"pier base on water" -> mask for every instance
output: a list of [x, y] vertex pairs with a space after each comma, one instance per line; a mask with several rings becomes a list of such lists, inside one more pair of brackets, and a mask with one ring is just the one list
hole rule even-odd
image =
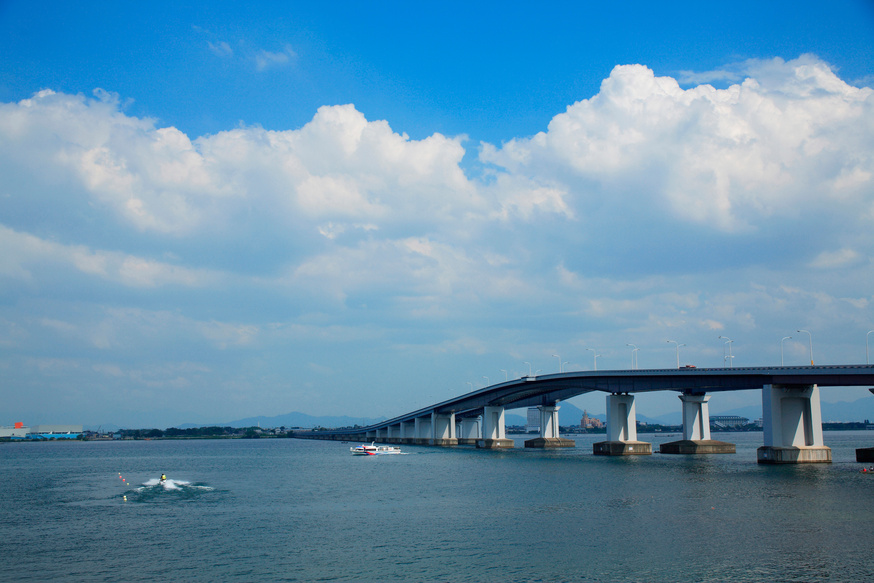
[[571, 448], [576, 446], [576, 442], [574, 440], [557, 437], [543, 438], [545, 437], [541, 437], [524, 441], [524, 448], [540, 448], [544, 449], [557, 448]]
[[652, 455], [652, 446], [649, 442], [633, 441], [605, 441], [593, 443], [593, 455], [615, 456], [636, 455]]
[[862, 448], [856, 449], [856, 461], [864, 463], [874, 462], [874, 447], [870, 447], [868, 448]]
[[732, 454], [736, 453], [736, 446], [732, 443], [707, 439], [709, 440], [682, 440], [664, 443], [659, 446], [659, 452], [663, 454]]
[[828, 463], [832, 462], [831, 449], [824, 445], [823, 441], [819, 390], [816, 385], [765, 385], [762, 390], [763, 408], [763, 427], [764, 445], [757, 450], [758, 463], [773, 464]]
[[777, 447], [771, 446], [763, 446], [758, 448], [757, 453], [757, 457], [758, 463], [769, 464], [790, 464], [813, 463], [831, 463], [832, 459], [830, 447], [824, 446]]
[[454, 438], [437, 438], [429, 440], [429, 445], [435, 446], [450, 447], [458, 445], [458, 439]]
[[476, 447], [484, 449], [506, 449], [515, 447], [512, 439], [502, 438], [504, 439], [478, 439], [476, 442]]

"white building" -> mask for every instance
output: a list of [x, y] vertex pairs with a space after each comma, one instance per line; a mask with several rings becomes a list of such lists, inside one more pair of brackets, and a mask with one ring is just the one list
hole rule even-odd
[[81, 434], [83, 430], [83, 425], [33, 425], [27, 433], [33, 434], [52, 435], [58, 435]]
[[541, 419], [540, 410], [536, 407], [529, 407], [527, 411], [527, 416], [526, 433], [540, 433], [540, 423]]
[[0, 438], [25, 438], [27, 433], [30, 431], [30, 427], [26, 427], [21, 423], [17, 423], [12, 427], [4, 426], [0, 428]]

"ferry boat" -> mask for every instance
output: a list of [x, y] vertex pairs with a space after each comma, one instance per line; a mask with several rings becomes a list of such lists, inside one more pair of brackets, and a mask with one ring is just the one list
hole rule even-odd
[[398, 454], [402, 453], [400, 449], [392, 446], [384, 445], [376, 446], [373, 442], [369, 445], [365, 444], [349, 448], [353, 455], [377, 455]]

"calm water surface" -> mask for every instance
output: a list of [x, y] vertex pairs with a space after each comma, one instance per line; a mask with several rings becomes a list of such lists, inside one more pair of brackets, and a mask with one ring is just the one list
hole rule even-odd
[[[460, 448], [402, 447], [407, 456], [351, 457], [348, 444], [287, 439], [0, 444], [0, 579], [12, 581], [414, 581], [524, 582], [538, 581], [874, 581], [874, 475], [860, 473], [854, 448], [874, 446], [874, 432], [829, 432], [824, 438], [833, 451], [833, 465], [758, 466], [754, 450], [763, 442], [761, 433], [727, 435], [739, 452], [733, 455], [607, 458], [593, 456], [591, 444], [604, 436], [580, 436], [577, 448], [555, 452], [519, 449], [499, 452]], [[174, 481], [175, 488], [154, 484], [162, 472]], [[673, 437], [641, 435], [656, 447]]]

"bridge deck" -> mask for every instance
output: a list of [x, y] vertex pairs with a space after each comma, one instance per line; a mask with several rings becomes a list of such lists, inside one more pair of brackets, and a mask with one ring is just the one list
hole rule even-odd
[[729, 391], [761, 389], [765, 384], [792, 387], [815, 385], [822, 387], [874, 385], [874, 365], [833, 365], [829, 366], [721, 368], [712, 369], [696, 368], [570, 372], [521, 378], [496, 384], [366, 427], [356, 429], [356, 433], [378, 430], [436, 412], [441, 415], [453, 413], [459, 418], [479, 416], [485, 406], [500, 406], [513, 409], [552, 404], [582, 394], [595, 391], [610, 393], [636, 393], [668, 390], [696, 394]]

